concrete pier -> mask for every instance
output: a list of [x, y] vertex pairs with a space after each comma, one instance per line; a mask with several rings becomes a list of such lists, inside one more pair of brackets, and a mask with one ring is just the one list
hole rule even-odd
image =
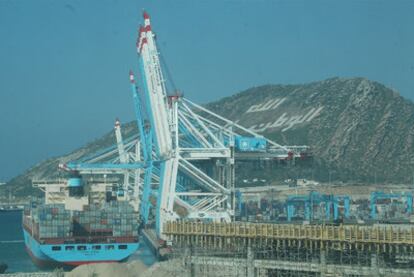
[[165, 246], [160, 244], [158, 240], [154, 229], [143, 229], [142, 232], [142, 238], [149, 248], [157, 258], [157, 260], [162, 261], [166, 259], [166, 255], [168, 254], [168, 250]]

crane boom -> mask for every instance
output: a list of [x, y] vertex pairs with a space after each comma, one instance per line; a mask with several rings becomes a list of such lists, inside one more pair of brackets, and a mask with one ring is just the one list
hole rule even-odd
[[161, 68], [157, 49], [150, 23], [150, 19], [147, 13], [144, 11], [144, 25], [140, 29], [137, 46], [137, 50], [139, 54], [139, 60], [141, 72], [143, 79], [143, 86], [145, 91], [146, 101], [148, 101], [147, 110], [150, 120], [155, 142], [155, 148], [158, 156], [166, 158], [171, 157], [172, 147], [172, 143], [170, 130], [169, 126], [170, 122], [167, 109], [167, 95]]
[[167, 94], [161, 69], [158, 51], [156, 45], [150, 22], [150, 16], [144, 11], [144, 25], [140, 29], [137, 46], [137, 50], [139, 54], [139, 60], [146, 102], [147, 112], [150, 120], [155, 150], [158, 157], [162, 161], [160, 165], [160, 179], [157, 201], [157, 208], [156, 225], [157, 233], [161, 235], [162, 222], [174, 216], [173, 210], [174, 196], [178, 166], [178, 159], [173, 147], [173, 143], [171, 127], [173, 126], [170, 110], [168, 104]]

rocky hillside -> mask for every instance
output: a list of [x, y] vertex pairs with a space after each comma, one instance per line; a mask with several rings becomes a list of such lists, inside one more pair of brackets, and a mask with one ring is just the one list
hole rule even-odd
[[[212, 110], [260, 133], [282, 144], [291, 145], [311, 145], [314, 158], [311, 163], [304, 164], [295, 169], [268, 169], [265, 174], [270, 178], [285, 178], [292, 174], [302, 177], [327, 180], [329, 174], [332, 180], [367, 182], [411, 182], [413, 177], [414, 153], [414, 103], [403, 98], [396, 92], [378, 83], [361, 78], [344, 79], [340, 78], [334, 78], [323, 81], [298, 85], [266, 85], [250, 89], [207, 105]], [[23, 195], [30, 192], [30, 179], [35, 178], [55, 177], [58, 173], [56, 169], [58, 163], [78, 158], [114, 142], [112, 132], [67, 156], [54, 158], [40, 163], [21, 175], [11, 180], [9, 184], [18, 189], [18, 194]], [[135, 123], [128, 123], [123, 130], [127, 135], [134, 131]]]
[[330, 170], [332, 179], [350, 180], [366, 182], [405, 182], [412, 181], [413, 175], [412, 170], [414, 163], [414, 104], [410, 101], [403, 98], [396, 92], [379, 83], [360, 78], [347, 79], [333, 78], [323, 81], [300, 85], [268, 85], [254, 88], [210, 104], [210, 108], [234, 120], [238, 120], [240, 124], [252, 128], [282, 144], [311, 145], [317, 166], [314, 170], [319, 170], [319, 178], [326, 178], [325, 170]]

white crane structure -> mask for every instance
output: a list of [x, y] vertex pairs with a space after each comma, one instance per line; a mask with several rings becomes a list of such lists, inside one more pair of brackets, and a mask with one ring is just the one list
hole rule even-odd
[[139, 134], [123, 140], [118, 120], [115, 125], [116, 145], [101, 152], [96, 155], [63, 165], [64, 169], [76, 171], [82, 174], [123, 174], [124, 186], [128, 198], [135, 201], [139, 207], [144, 223], [148, 222], [151, 207], [150, 200], [152, 194], [157, 200], [155, 211], [155, 223], [157, 235], [163, 239], [163, 224], [180, 218], [213, 221], [231, 221], [234, 215], [235, 203], [235, 159], [284, 159], [302, 157], [308, 148], [304, 146], [282, 146], [185, 98], [177, 93], [172, 95], [168, 94], [154, 34], [152, 28], [149, 15], [144, 11], [144, 25], [140, 27], [137, 43], [140, 77], [138, 78], [130, 71], [130, 77]]

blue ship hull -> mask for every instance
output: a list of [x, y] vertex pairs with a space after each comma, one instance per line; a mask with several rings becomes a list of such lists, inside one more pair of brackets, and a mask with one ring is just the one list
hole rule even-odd
[[139, 242], [131, 243], [96, 243], [92, 244], [88, 243], [80, 244], [41, 244], [28, 233], [26, 229], [23, 229], [26, 248], [29, 254], [36, 264], [42, 267], [60, 264], [74, 266], [90, 263], [115, 262], [119, 262], [125, 260], [137, 250], [139, 246]]

